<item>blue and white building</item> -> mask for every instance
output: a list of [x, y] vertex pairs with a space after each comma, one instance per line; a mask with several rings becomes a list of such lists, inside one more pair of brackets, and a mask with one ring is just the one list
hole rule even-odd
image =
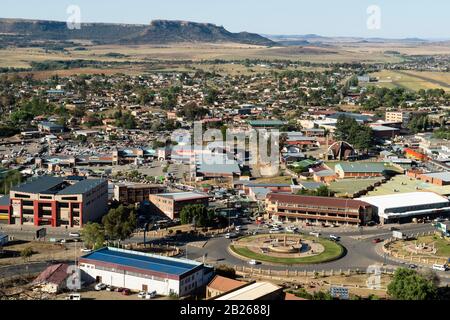
[[186, 296], [205, 286], [211, 279], [214, 273], [213, 268], [206, 267], [203, 263], [190, 260], [166, 257], [134, 251], [108, 247], [90, 253], [80, 258], [79, 262], [79, 266], [82, 272], [82, 279], [88, 283], [96, 282], [117, 287], [122, 287], [135, 291], [156, 292], [160, 295], [166, 295], [175, 294], [181, 296]]

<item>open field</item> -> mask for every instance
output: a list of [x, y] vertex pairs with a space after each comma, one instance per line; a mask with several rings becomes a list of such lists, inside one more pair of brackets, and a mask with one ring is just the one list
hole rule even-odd
[[[181, 44], [154, 46], [150, 45], [131, 45], [123, 46], [115, 45], [87, 46], [85, 50], [80, 51], [70, 48], [63, 52], [49, 51], [39, 48], [8, 48], [0, 50], [0, 67], [7, 67], [26, 68], [30, 66], [30, 62], [35, 61], [85, 59], [89, 60], [119, 62], [143, 62], [151, 60], [191, 60], [195, 61], [219, 59], [228, 60], [257, 59], [287, 59], [295, 61], [324, 62], [399, 62], [400, 58], [387, 55], [381, 50], [372, 50], [369, 56], [365, 48], [353, 47], [343, 47], [336, 45], [324, 47], [315, 46], [297, 47], [266, 47], [226, 43], [220, 44]], [[112, 53], [121, 55], [115, 57], [108, 55]]]
[[392, 88], [399, 87], [416, 91], [422, 89], [432, 89], [441, 88], [447, 91], [450, 91], [450, 73], [440, 72], [404, 71], [383, 70], [383, 71], [372, 74], [372, 76], [379, 78], [379, 82], [374, 84], [374, 86]]

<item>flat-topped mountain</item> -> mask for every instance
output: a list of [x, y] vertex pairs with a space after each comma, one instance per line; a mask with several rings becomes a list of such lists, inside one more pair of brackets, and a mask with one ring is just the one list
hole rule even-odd
[[81, 24], [81, 28], [72, 30], [68, 28], [66, 22], [38, 20], [8, 19], [4, 19], [0, 18], [0, 34], [11, 37], [16, 37], [33, 41], [42, 40], [88, 40], [103, 44], [163, 44], [185, 42], [207, 42], [211, 43], [226, 42], [245, 44], [269, 46], [277, 45], [274, 41], [268, 39], [257, 34], [245, 32], [235, 33], [229, 32], [223, 27], [208, 23], [200, 23], [185, 21], [155, 20], [148, 25], [136, 24], [85, 23]]

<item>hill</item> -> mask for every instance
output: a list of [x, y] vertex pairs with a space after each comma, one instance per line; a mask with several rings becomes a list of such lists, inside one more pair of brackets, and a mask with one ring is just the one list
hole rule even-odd
[[92, 41], [98, 44], [164, 44], [184, 42], [207, 42], [211, 43], [222, 42], [229, 42], [245, 44], [268, 46], [277, 45], [274, 41], [268, 39], [256, 34], [244, 32], [236, 33], [229, 32], [223, 27], [212, 24], [183, 21], [155, 20], [149, 25], [125, 24], [91, 23], [86, 23], [82, 24], [80, 29], [69, 30], [65, 22], [38, 20], [6, 19], [0, 18], [0, 33], [9, 40], [32, 41], [55, 40], [55, 41], [86, 40]]

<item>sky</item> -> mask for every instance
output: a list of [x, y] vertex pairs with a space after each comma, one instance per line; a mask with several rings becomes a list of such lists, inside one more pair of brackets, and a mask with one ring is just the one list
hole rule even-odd
[[[402, 38], [450, 39], [450, 1], [446, 0], [220, 0], [49, 0], [1, 0], [0, 9], [0, 17], [67, 21], [69, 15], [66, 9], [71, 5], [77, 5], [80, 9], [81, 22], [100, 22], [148, 24], [153, 19], [182, 20], [212, 23], [223, 26], [228, 30], [234, 32], [244, 31], [274, 35], [279, 34], [290, 35], [317, 34], [325, 36], [344, 36]], [[368, 8], [373, 5], [377, 6], [375, 11], [367, 12]]]

